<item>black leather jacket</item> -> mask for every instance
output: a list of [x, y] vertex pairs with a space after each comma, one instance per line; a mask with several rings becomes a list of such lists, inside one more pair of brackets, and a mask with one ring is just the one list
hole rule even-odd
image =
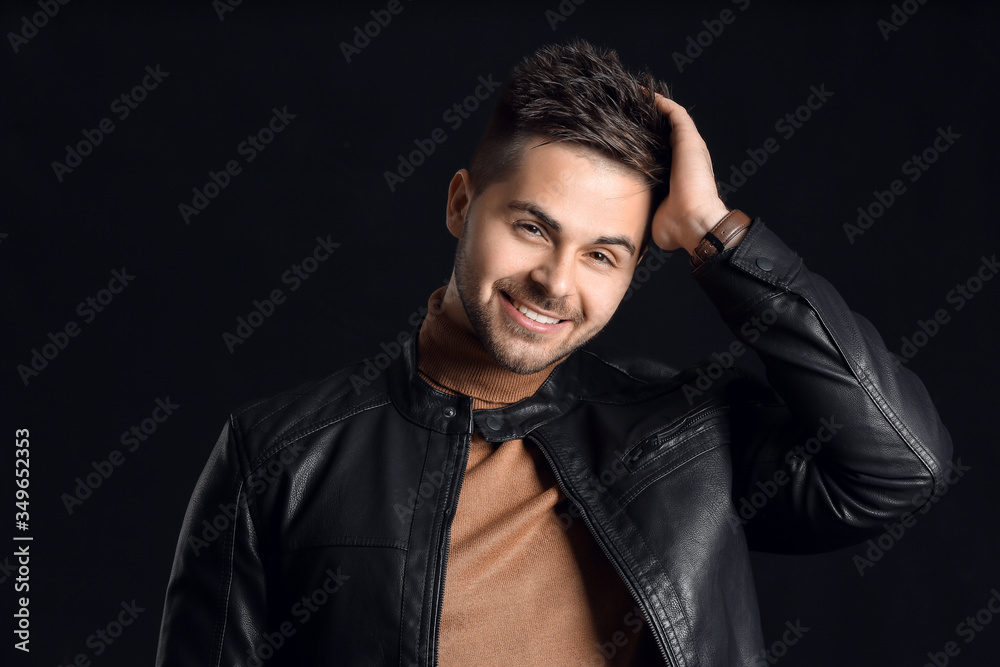
[[[504, 408], [473, 411], [470, 397], [448, 395], [429, 386], [416, 373], [415, 337], [409, 336], [396, 357], [356, 364], [281, 395], [249, 404], [232, 414], [196, 486], [184, 520], [166, 597], [156, 665], [184, 667], [208, 665], [434, 665], [451, 523], [462, 482], [472, 433], [478, 429], [492, 443], [522, 437], [542, 450], [567, 496], [636, 599], [667, 665], [688, 667], [766, 664], [748, 548], [798, 554], [857, 543], [884, 531], [883, 525], [940, 492], [952, 442], [921, 382], [889, 353], [871, 323], [850, 311], [839, 295], [757, 219], [744, 240], [692, 272], [741, 342], [680, 373], [656, 361], [582, 348], [558, 365], [535, 395]], [[770, 388], [728, 365], [744, 342], [765, 362]]]

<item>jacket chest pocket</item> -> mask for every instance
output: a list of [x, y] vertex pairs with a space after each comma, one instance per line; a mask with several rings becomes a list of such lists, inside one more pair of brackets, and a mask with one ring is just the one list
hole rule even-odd
[[680, 469], [690, 462], [710, 451], [729, 444], [728, 417], [729, 407], [724, 404], [715, 404], [693, 412], [647, 436], [624, 453], [620, 458], [621, 464], [628, 470], [625, 488], [621, 489], [619, 497], [622, 505], [627, 505], [651, 485]]
[[[661, 471], [665, 474], [705, 451], [728, 441], [727, 435], [720, 427], [724, 426], [727, 419], [729, 409], [727, 405], [717, 403], [707, 406], [663, 427], [640, 441], [622, 455], [621, 462], [630, 473], [643, 473], [645, 469]], [[718, 432], [718, 437], [706, 437], [713, 430]]]

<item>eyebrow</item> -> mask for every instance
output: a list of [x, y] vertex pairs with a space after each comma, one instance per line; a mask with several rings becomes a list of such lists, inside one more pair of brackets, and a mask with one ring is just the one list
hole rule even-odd
[[[521, 200], [513, 200], [508, 204], [508, 208], [529, 213], [542, 221], [554, 231], [559, 232], [563, 231], [563, 226], [542, 209], [534, 203]], [[591, 241], [591, 244], [598, 245], [618, 245], [624, 247], [628, 252], [630, 256], [634, 256], [636, 249], [635, 245], [631, 239], [625, 235], [615, 235], [611, 236], [601, 236]]]

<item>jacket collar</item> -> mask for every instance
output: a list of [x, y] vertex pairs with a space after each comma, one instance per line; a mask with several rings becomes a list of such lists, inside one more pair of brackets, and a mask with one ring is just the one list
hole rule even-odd
[[417, 335], [413, 334], [402, 344], [400, 356], [392, 361], [385, 371], [390, 398], [398, 411], [409, 420], [427, 429], [446, 434], [468, 434], [479, 431], [488, 442], [500, 442], [522, 438], [536, 427], [565, 413], [579, 399], [574, 388], [580, 386], [582, 358], [579, 351], [574, 352], [564, 361], [556, 366], [545, 381], [533, 395], [515, 403], [500, 408], [473, 410], [471, 397], [445, 393], [427, 383], [419, 374], [417, 368]]

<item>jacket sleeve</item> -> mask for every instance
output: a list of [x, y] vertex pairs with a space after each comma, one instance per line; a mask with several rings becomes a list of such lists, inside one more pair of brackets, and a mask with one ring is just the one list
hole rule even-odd
[[746, 376], [730, 384], [734, 507], [751, 549], [787, 553], [801, 553], [831, 550], [866, 540], [946, 490], [953, 444], [922, 382], [887, 349], [873, 324], [849, 308], [835, 289], [823, 278], [809, 271], [800, 258], [757, 218], [740, 244], [729, 248], [692, 272], [739, 340], [756, 351], [765, 365], [768, 387]]
[[257, 532], [250, 514], [246, 472], [248, 467], [234, 420], [230, 419], [214, 448], [192, 494], [179, 536], [165, 600], [155, 664], [159, 667], [222, 667], [247, 664], [267, 624], [267, 594]]

